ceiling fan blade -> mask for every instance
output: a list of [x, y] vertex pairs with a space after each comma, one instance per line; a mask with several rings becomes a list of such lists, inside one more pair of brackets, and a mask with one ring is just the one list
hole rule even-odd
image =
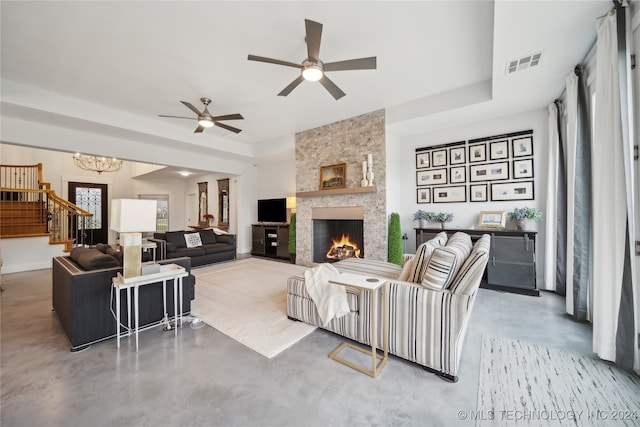
[[214, 125], [230, 131], [236, 133], [240, 133], [241, 131], [241, 130], [234, 127], [217, 122], [215, 122]]
[[376, 69], [377, 61], [376, 57], [370, 57], [368, 58], [364, 58], [341, 61], [324, 64], [324, 71], [328, 72], [331, 71], [354, 70]]
[[280, 60], [265, 57], [253, 55], [248, 55], [248, 60], [249, 60], [268, 63], [292, 67], [300, 69], [302, 68], [302, 65]]
[[183, 101], [179, 101], [183, 104], [188, 108], [198, 115], [202, 114], [201, 113], [201, 112], [194, 107], [191, 103]]
[[339, 87], [324, 75], [319, 81], [331, 94], [337, 101], [339, 99], [346, 95]]
[[159, 115], [159, 117], [176, 118], [192, 120], [196, 120], [194, 119], [196, 118], [190, 117], [174, 116], [170, 115]]
[[306, 40], [308, 55], [308, 59], [315, 62], [319, 61], [319, 52], [320, 48], [322, 31], [323, 25], [319, 23], [306, 19], [305, 18]]
[[206, 128], [205, 127], [200, 125], [195, 129], [194, 133], [199, 133], [204, 132], [202, 131]]
[[281, 91], [278, 95], [279, 96], [286, 96], [301, 83], [304, 79], [305, 78], [301, 75], [297, 78]]
[[227, 115], [211, 117], [213, 121], [230, 120], [237, 120], [244, 119], [242, 115], [240, 114], [231, 114]]

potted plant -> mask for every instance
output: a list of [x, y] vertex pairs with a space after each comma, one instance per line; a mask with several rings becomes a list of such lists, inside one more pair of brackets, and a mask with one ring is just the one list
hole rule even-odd
[[533, 222], [541, 220], [543, 216], [542, 212], [536, 208], [522, 207], [520, 208], [516, 208], [512, 211], [508, 213], [509, 218], [516, 221], [517, 229], [521, 231], [529, 231], [533, 229]]
[[290, 256], [290, 260], [293, 265], [296, 261], [296, 213], [292, 213], [290, 219], [289, 229], [288, 252]]
[[400, 265], [402, 265], [403, 257], [403, 250], [400, 218], [399, 214], [394, 212], [390, 215], [388, 235], [388, 262]]
[[451, 213], [447, 213], [442, 212], [435, 214], [434, 212], [433, 220], [439, 222], [442, 230], [446, 229], [444, 224], [452, 221], [454, 217], [455, 216]]
[[426, 211], [421, 210], [417, 210], [414, 214], [414, 218], [413, 219], [418, 221], [419, 225], [417, 226], [420, 228], [427, 228], [428, 215]]

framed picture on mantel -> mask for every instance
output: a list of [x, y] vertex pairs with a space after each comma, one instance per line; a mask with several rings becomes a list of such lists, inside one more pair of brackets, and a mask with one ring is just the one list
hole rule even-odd
[[346, 188], [346, 163], [336, 164], [337, 165], [324, 166], [320, 168], [320, 190], [337, 189]]

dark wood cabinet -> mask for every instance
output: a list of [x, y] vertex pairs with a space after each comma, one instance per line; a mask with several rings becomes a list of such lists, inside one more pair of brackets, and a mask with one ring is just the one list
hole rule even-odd
[[[469, 234], [473, 242], [480, 238], [483, 234], [491, 234], [491, 247], [487, 267], [480, 287], [530, 295], [539, 296], [539, 291], [536, 284], [536, 265], [535, 248], [536, 232], [526, 231], [469, 230], [464, 229], [460, 230], [447, 230], [448, 235], [459, 231]], [[424, 229], [416, 228], [416, 246], [429, 240], [442, 230], [438, 229]]]
[[273, 225], [263, 224], [252, 224], [252, 255], [264, 256], [274, 258], [278, 258], [289, 259], [288, 247], [289, 229], [289, 224], [277, 224]]

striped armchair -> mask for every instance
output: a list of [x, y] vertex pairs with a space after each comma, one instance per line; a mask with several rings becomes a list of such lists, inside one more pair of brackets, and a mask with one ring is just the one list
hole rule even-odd
[[[487, 263], [490, 245], [490, 235], [486, 234], [479, 239], [451, 282], [445, 289], [435, 290], [416, 283], [398, 280], [403, 267], [388, 262], [353, 258], [340, 261], [333, 265], [340, 271], [388, 279], [389, 326], [388, 339], [390, 353], [415, 363], [449, 381], [456, 381], [465, 333], [473, 304]], [[325, 329], [367, 345], [370, 345], [369, 293], [346, 288], [350, 311], [347, 315], [330, 321]], [[306, 290], [303, 276], [288, 277], [287, 311], [290, 318], [317, 326], [323, 327], [314, 303]], [[382, 343], [382, 328], [378, 327], [379, 335], [377, 342]], [[407, 255], [404, 262], [410, 261], [412, 256]]]

